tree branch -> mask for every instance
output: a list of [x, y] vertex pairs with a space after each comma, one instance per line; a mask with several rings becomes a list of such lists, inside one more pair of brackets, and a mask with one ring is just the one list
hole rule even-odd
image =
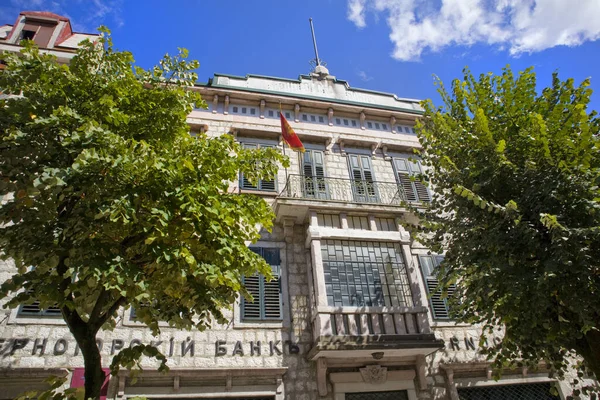
[[91, 328], [95, 331], [99, 330], [108, 320], [118, 309], [120, 307], [125, 304], [125, 297], [121, 296], [105, 313], [98, 317], [98, 319], [95, 323], [90, 320]]
[[100, 315], [101, 312], [104, 304], [105, 304], [108, 299], [109, 293], [104, 289], [106, 288], [102, 287], [100, 293], [92, 311], [89, 318], [89, 322], [93, 323], [93, 321], [97, 320]]

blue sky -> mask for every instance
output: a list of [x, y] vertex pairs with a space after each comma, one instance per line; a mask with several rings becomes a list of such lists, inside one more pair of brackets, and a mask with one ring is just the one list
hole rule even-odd
[[182, 0], [177, 2], [120, 0], [4, 0], [0, 6], [0, 23], [13, 23], [20, 10], [50, 10], [70, 17], [77, 31], [93, 31], [101, 23], [111, 28], [116, 47], [132, 51], [138, 64], [144, 67], [151, 67], [167, 52], [174, 53], [178, 47], [187, 47], [191, 57], [200, 60], [199, 80], [205, 82], [214, 72], [242, 75], [251, 73], [291, 78], [310, 71], [309, 61], [314, 58], [308, 18], [313, 17], [321, 59], [326, 61], [331, 74], [348, 81], [351, 86], [395, 93], [399, 96], [419, 99], [430, 98], [439, 103], [433, 82], [434, 73], [448, 85], [467, 65], [475, 73], [498, 72], [508, 63], [516, 71], [534, 65], [540, 87], [548, 85], [553, 71], [557, 70], [562, 78], [573, 77], [577, 82], [592, 76], [592, 109], [600, 109], [600, 0], [305, 0], [301, 1], [269, 0], [244, 0], [228, 1]]

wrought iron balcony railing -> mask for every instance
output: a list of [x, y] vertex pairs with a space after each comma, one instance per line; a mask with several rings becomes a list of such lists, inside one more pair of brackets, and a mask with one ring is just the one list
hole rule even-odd
[[312, 177], [301, 175], [290, 175], [287, 180], [286, 185], [279, 196], [285, 198], [296, 198], [346, 202], [391, 205], [400, 205], [406, 198], [402, 186], [394, 182], [372, 182], [368, 181], [326, 177], [322, 178]]

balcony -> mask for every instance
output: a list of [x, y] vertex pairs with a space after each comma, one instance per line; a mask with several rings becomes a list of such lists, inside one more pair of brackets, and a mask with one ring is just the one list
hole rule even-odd
[[417, 279], [407, 267], [401, 246], [397, 243], [383, 243], [359, 241], [342, 242], [324, 239], [320, 241], [321, 259], [315, 267], [315, 273], [317, 304], [312, 315], [313, 336], [315, 343], [309, 357], [315, 358], [341, 359], [352, 357], [372, 357], [374, 352], [389, 357], [412, 357], [429, 354], [442, 346], [432, 333], [427, 316], [428, 311], [418, 289]]
[[316, 343], [308, 355], [309, 360], [324, 357], [331, 359], [342, 359], [350, 357], [370, 357], [379, 352], [386, 357], [410, 357], [429, 354], [444, 346], [442, 341], [436, 339], [430, 328], [427, 317], [427, 309], [423, 307], [381, 307], [365, 308], [343, 307], [319, 307], [317, 312], [313, 319], [313, 333]]
[[365, 211], [375, 209], [387, 209], [397, 213], [407, 200], [402, 186], [395, 182], [364, 181], [340, 178], [323, 177], [319, 178], [300, 175], [289, 175], [285, 186], [278, 196], [274, 205], [277, 216], [296, 217], [300, 222], [306, 215], [306, 211], [309, 206], [328, 209], [357, 209]]

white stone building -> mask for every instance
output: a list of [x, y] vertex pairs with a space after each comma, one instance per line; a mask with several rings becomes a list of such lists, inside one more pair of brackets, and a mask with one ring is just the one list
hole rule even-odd
[[[271, 146], [283, 149], [278, 111], [279, 106], [307, 149], [303, 155], [286, 150], [292, 165], [279, 171], [276, 181], [260, 181], [255, 187], [242, 177], [232, 184], [241, 192], [263, 196], [272, 206], [277, 216], [273, 233], [264, 233], [260, 241], [250, 245], [272, 265], [278, 281], [265, 282], [260, 276], [246, 278], [246, 285], [255, 295], [255, 303], [239, 302], [229, 315], [230, 323], [204, 332], [175, 330], [165, 326], [157, 338], [137, 322], [133, 310], [122, 310], [116, 330], [98, 334], [105, 368], [119, 349], [138, 343], [155, 343], [169, 359], [170, 372], [166, 375], [155, 373], [151, 362], [134, 383], [126, 371], [109, 380], [106, 397], [120, 399], [142, 396], [157, 399], [386, 400], [391, 399], [555, 399], [547, 392], [551, 385], [558, 385], [563, 399], [569, 388], [548, 378], [546, 371], [506, 371], [501, 381], [493, 381], [488, 363], [477, 351], [480, 333], [476, 327], [458, 325], [448, 319], [446, 301], [428, 292], [436, 286], [431, 277], [439, 259], [413, 240], [403, 226], [414, 219], [401, 202], [428, 203], [429, 189], [409, 177], [420, 172], [420, 164], [412, 155], [420, 146], [413, 128], [421, 113], [418, 101], [389, 94], [353, 88], [321, 68], [320, 72], [289, 79], [250, 75], [244, 77], [216, 74], [208, 83], [197, 86], [210, 108], [194, 110], [188, 117], [192, 132], [203, 130], [212, 135], [230, 134], [246, 146]], [[41, 310], [34, 305], [1, 311], [0, 318], [0, 400], [12, 398], [25, 389], [43, 387], [42, 380], [51, 374], [71, 374], [73, 383], [80, 378], [83, 359], [57, 310]], [[0, 49], [16, 45], [14, 39], [30, 28], [39, 15], [22, 13], [11, 32], [0, 41]], [[11, 276], [15, 268], [11, 263], [0, 264], [0, 281]], [[69, 58], [70, 50], [58, 56]]]

